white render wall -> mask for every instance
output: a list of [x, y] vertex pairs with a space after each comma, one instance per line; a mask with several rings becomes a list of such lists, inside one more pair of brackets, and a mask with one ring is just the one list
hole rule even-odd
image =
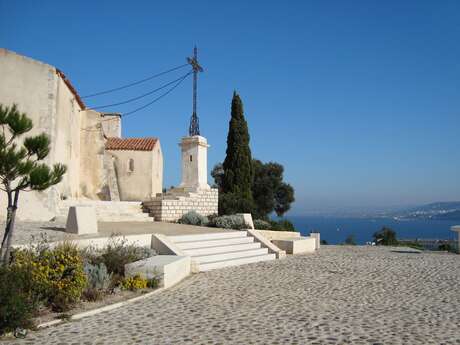
[[150, 201], [145, 201], [143, 204], [145, 209], [149, 211], [151, 216], [155, 217], [155, 221], [164, 221], [169, 222], [178, 220], [185, 214], [191, 211], [195, 211], [200, 214], [206, 216], [212, 215], [218, 213], [218, 189], [211, 188], [208, 190], [200, 190], [193, 193], [189, 193], [189, 196], [179, 196], [175, 197], [169, 196], [159, 196]]
[[[149, 200], [157, 194], [162, 192], [163, 166], [163, 160], [161, 147], [158, 139], [152, 151], [115, 150], [107, 150], [106, 154], [114, 157], [119, 193], [121, 201], [138, 201]], [[134, 171], [129, 171], [128, 167], [130, 158], [134, 160]]]
[[[45, 161], [46, 164], [64, 163], [68, 169], [61, 183], [42, 192], [21, 193], [19, 203], [18, 216], [19, 220], [48, 220], [55, 215], [60, 197], [75, 198], [80, 196], [79, 184], [80, 148], [80, 119], [80, 107], [75, 98], [58, 74], [55, 67], [12, 52], [5, 49], [0, 49], [0, 103], [7, 106], [16, 103], [20, 111], [24, 112], [32, 119], [34, 127], [25, 137], [45, 133], [51, 138], [51, 150]], [[5, 218], [5, 198], [0, 195], [0, 219]]]

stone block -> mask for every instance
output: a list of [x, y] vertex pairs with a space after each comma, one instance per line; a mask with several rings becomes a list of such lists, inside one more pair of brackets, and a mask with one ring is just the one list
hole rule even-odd
[[66, 227], [66, 232], [82, 235], [83, 234], [94, 234], [98, 232], [98, 228], [96, 214], [93, 206], [71, 206], [69, 209], [67, 218]]
[[312, 237], [301, 237], [299, 238], [272, 240], [272, 243], [276, 245], [279, 248], [285, 251], [289, 254], [311, 253], [315, 252], [316, 246], [316, 239]]
[[160, 277], [160, 286], [167, 288], [179, 282], [191, 273], [191, 258], [188, 256], [164, 255], [159, 255], [131, 263], [125, 265], [125, 277], [131, 277], [138, 275], [146, 279], [150, 279], [156, 277]]
[[320, 233], [315, 232], [311, 232], [310, 234], [310, 238], [311, 237], [315, 238], [315, 247], [318, 251], [320, 248]]
[[254, 229], [254, 226], [252, 216], [250, 213], [239, 213], [238, 216], [242, 217], [244, 222], [248, 225], [250, 229]]

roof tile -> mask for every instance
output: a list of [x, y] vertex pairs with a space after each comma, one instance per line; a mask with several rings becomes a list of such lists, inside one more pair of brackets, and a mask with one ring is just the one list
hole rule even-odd
[[152, 151], [158, 139], [153, 137], [147, 138], [126, 138], [108, 137], [105, 146], [106, 150], [121, 150], [142, 151]]

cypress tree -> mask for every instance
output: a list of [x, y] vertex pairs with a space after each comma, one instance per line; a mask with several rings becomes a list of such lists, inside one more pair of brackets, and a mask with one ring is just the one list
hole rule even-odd
[[231, 212], [250, 212], [252, 207], [253, 198], [251, 189], [253, 177], [253, 171], [251, 151], [249, 144], [250, 138], [248, 130], [248, 126], [244, 116], [243, 108], [243, 104], [238, 94], [234, 91], [232, 102], [227, 143], [226, 157], [223, 164], [223, 168], [224, 172], [222, 182], [222, 192], [227, 195], [225, 200], [233, 199]]

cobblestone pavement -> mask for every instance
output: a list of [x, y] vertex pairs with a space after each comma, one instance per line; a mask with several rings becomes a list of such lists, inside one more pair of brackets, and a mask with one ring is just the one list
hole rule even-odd
[[323, 246], [318, 254], [292, 257], [279, 261], [265, 262], [207, 272], [194, 275], [175, 287], [145, 300], [120, 309], [31, 333], [25, 340], [14, 340], [13, 344], [250, 344], [460, 344], [460, 255], [433, 253], [406, 253], [399, 249], [367, 247]]
[[[228, 231], [223, 229], [188, 225], [184, 224], [161, 222], [98, 222], [98, 234], [78, 235], [65, 232], [65, 223], [61, 221], [53, 222], [24, 222], [20, 221], [16, 223], [13, 241], [14, 244], [28, 244], [31, 242], [35, 242], [43, 236], [45, 236], [49, 242], [64, 240], [85, 239], [99, 237], [107, 237], [113, 234], [120, 235], [130, 235], [156, 233], [168, 235], [177, 235], [200, 234], [204, 233]], [[3, 237], [5, 223], [0, 220], [0, 236]]]

